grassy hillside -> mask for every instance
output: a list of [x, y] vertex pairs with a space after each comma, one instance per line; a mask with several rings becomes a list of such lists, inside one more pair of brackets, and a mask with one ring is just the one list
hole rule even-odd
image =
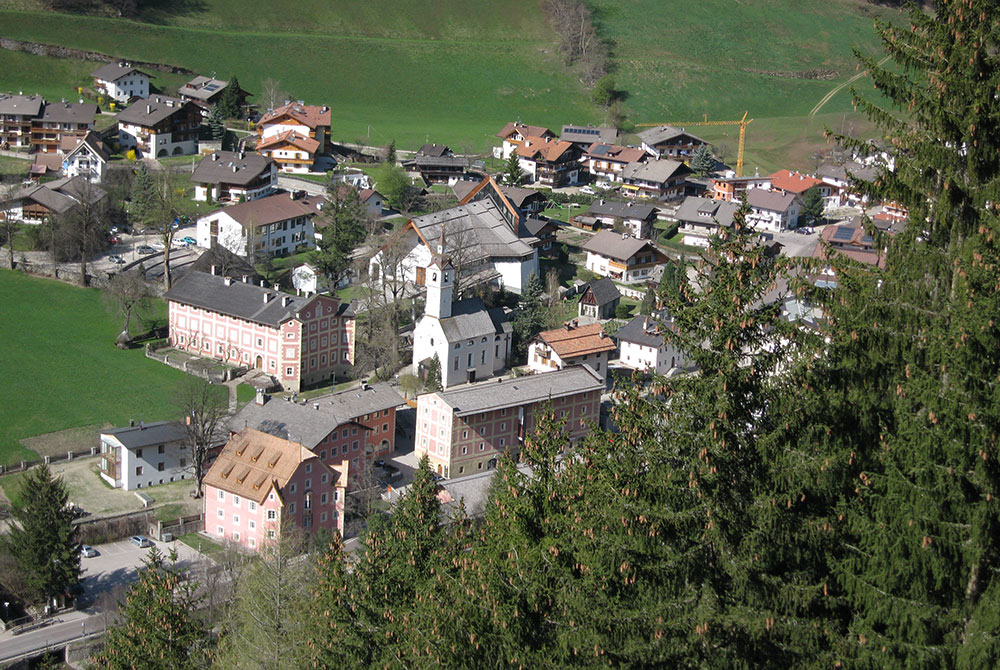
[[[333, 105], [335, 138], [384, 144], [394, 137], [401, 147], [414, 147], [427, 140], [447, 142], [462, 150], [486, 150], [501, 125], [516, 117], [540, 126], [601, 121], [604, 111], [590, 104], [588, 92], [559, 62], [553, 35], [541, 13], [539, 0], [505, 0], [471, 5], [465, 0], [420, 3], [413, 0], [274, 0], [249, 6], [241, 0], [162, 3], [140, 21], [63, 15], [40, 11], [38, 0], [0, 0], [0, 35], [85, 48], [134, 59], [165, 62], [224, 77], [236, 73], [245, 89], [259, 92], [262, 79], [275, 78], [296, 98]], [[877, 49], [870, 16], [871, 6], [857, 0], [831, 0], [825, 4], [798, 0], [705, 0], [664, 3], [660, 0], [591, 0], [600, 33], [613, 44], [619, 87], [627, 91], [626, 109], [634, 122], [686, 121], [737, 118], [747, 109], [755, 119], [779, 119], [792, 136], [817, 128], [806, 116], [825, 94], [855, 73], [852, 45], [871, 53]], [[47, 60], [0, 53], [0, 77], [0, 89], [56, 90], [60, 73]], [[750, 70], [791, 73], [820, 69], [837, 73], [831, 81], [763, 75]], [[842, 114], [851, 111], [846, 89], [825, 103], [821, 114]], [[765, 163], [769, 160], [750, 139], [748, 157]], [[67, 77], [79, 80], [80, 68], [64, 65]], [[822, 141], [818, 133], [810, 134], [810, 143]]]

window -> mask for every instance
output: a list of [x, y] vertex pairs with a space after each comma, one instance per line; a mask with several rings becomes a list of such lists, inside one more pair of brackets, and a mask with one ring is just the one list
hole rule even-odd
[[484, 349], [482, 352], [481, 350], [481, 363], [485, 364], [485, 358], [486, 354]]
[[342, 431], [342, 437], [345, 438], [347, 437], [349, 433], [348, 428], [344, 428]]
[[341, 454], [345, 456], [348, 452], [349, 448], [347, 444], [344, 444], [341, 449]]
[[250, 548], [255, 548], [256, 544], [256, 540], [253, 538], [249, 538], [248, 543]]
[[165, 449], [164, 445], [159, 445], [158, 448], [158, 454], [163, 454]]
[[322, 474], [321, 477], [321, 483], [327, 483], [328, 479], [328, 475], [326, 474]]
[[478, 462], [477, 465], [477, 469], [482, 470], [483, 463], [482, 462]]
[[324, 450], [320, 452], [320, 456], [321, 460], [326, 460], [327, 454], [326, 450]]
[[157, 464], [157, 471], [161, 471], [160, 472], [164, 471], [165, 465], [163, 462], [161, 462]]
[[327, 512], [322, 512], [321, 517], [321, 522], [324, 523], [327, 521], [328, 516]]
[[143, 473], [143, 467], [138, 465], [135, 469], [135, 474], [140, 477]]
[[463, 439], [467, 439], [468, 437], [468, 430], [464, 430], [463, 433]]
[[467, 365], [468, 367], [472, 367], [473, 363], [473, 354], [469, 353], [467, 357]]
[[257, 508], [257, 503], [251, 500], [248, 504], [250, 513], [251, 512], [255, 512]]
[[289, 513], [294, 515], [296, 510], [296, 506], [295, 503], [290, 503], [289, 506]]
[[355, 426], [352, 430], [352, 435], [357, 435], [358, 433], [358, 428], [356, 427]]
[[296, 493], [296, 488], [297, 488], [295, 483], [292, 483], [289, 488], [289, 492], [292, 494]]
[[267, 520], [276, 520], [277, 516], [276, 510], [267, 510]]
[[504, 445], [505, 447], [505, 438], [500, 438], [499, 442], [499, 446], [503, 447]]
[[248, 525], [249, 530], [256, 530], [256, 521], [252, 520], [249, 520]]
[[268, 535], [268, 539], [275, 539], [275, 531], [273, 530], [268, 530], [267, 537]]
[[[308, 478], [305, 480], [305, 484], [304, 488], [308, 490], [309, 489], [311, 489], [311, 478]], [[308, 493], [307, 495], [307, 500], [308, 498]]]
[[224, 518], [224, 510], [220, 508], [220, 509], [217, 510], [217, 517], [221, 519]]
[[327, 504], [328, 500], [328, 494], [325, 492], [321, 494], [321, 504]]
[[459, 369], [459, 358], [456, 356], [454, 359], [454, 366], [453, 366], [456, 371]]
[[459, 474], [463, 474], [464, 472], [464, 466], [460, 466], [459, 469]]
[[236, 508], [240, 506], [240, 500], [239, 496], [234, 495], [233, 498], [233, 504]]
[[275, 496], [273, 492], [269, 494], [268, 499], [269, 501], [273, 501], [275, 500]]
[[142, 458], [143, 452], [143, 450], [141, 449], [136, 449], [135, 454], [137, 458]]
[[356, 452], [359, 448], [359, 442], [358, 440], [354, 440], [352, 444], [352, 450]]
[[304, 510], [312, 510], [312, 503], [311, 505], [312, 498], [312, 494], [308, 493], [305, 497], [304, 502]]
[[286, 367], [286, 376], [291, 376], [293, 373], [293, 368], [291, 367]]
[[483, 442], [481, 442], [479, 446], [479, 450], [482, 451], [484, 451], [485, 447], [485, 443]]
[[216, 533], [219, 537], [224, 536], [224, 529], [222, 526], [218, 526], [217, 529]]
[[218, 494], [218, 500], [223, 501], [225, 500], [225, 492], [219, 489]]
[[239, 525], [240, 521], [240, 519], [239, 515], [233, 515], [232, 520], [233, 518], [233, 524], [235, 525]]
[[466, 455], [468, 452], [468, 447], [463, 445], [461, 454]]
[[307, 463], [305, 466], [305, 471], [307, 474], [312, 472], [312, 465], [311, 463]]

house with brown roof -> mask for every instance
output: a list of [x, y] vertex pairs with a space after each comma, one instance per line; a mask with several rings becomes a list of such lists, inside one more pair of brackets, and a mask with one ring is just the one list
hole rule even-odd
[[617, 306], [620, 302], [621, 294], [613, 280], [607, 277], [589, 282], [583, 289], [578, 306], [579, 316], [594, 319], [602, 320], [614, 318]]
[[298, 443], [249, 428], [245, 428], [232, 435], [205, 476], [205, 532], [225, 541], [256, 551], [279, 538], [282, 527], [292, 528], [313, 536], [321, 530], [344, 533], [344, 504], [349, 471], [348, 464], [330, 467], [314, 452]]
[[795, 228], [798, 224], [798, 217], [801, 210], [802, 202], [798, 196], [790, 193], [783, 193], [774, 190], [750, 189], [746, 193], [746, 199], [751, 211], [747, 215], [747, 223], [757, 230], [771, 232], [779, 232]]
[[46, 103], [41, 95], [18, 95], [0, 94], [0, 149], [11, 149], [19, 147], [29, 147], [31, 142], [31, 128], [32, 120], [39, 116]]
[[13, 193], [8, 200], [1, 202], [0, 218], [10, 217], [20, 222], [32, 224], [41, 224], [53, 216], [63, 214], [85, 202], [93, 204], [108, 196], [106, 192], [98, 186], [91, 184], [82, 176], [66, 177], [42, 184], [25, 187]]
[[617, 348], [613, 340], [605, 333], [601, 324], [597, 323], [581, 326], [575, 319], [566, 323], [562, 328], [541, 332], [532, 339], [528, 348], [528, 368], [534, 372], [544, 373], [562, 369], [568, 366], [586, 364], [603, 377], [607, 376], [608, 362]]
[[502, 130], [495, 135], [502, 140], [502, 146], [500, 155], [503, 159], [507, 159], [515, 150], [523, 144], [528, 137], [534, 137], [543, 139], [556, 139], [555, 133], [544, 127], [527, 125], [519, 122], [507, 123]]
[[197, 220], [196, 240], [199, 247], [209, 248], [219, 245], [240, 256], [267, 254], [271, 256], [285, 256], [314, 248], [316, 239], [314, 221], [325, 203], [324, 196], [298, 196], [294, 193], [282, 193], [251, 200], [217, 210]]
[[819, 187], [822, 197], [829, 197], [831, 193], [831, 186], [820, 179], [798, 172], [781, 169], [767, 176], [771, 183], [771, 189], [786, 194], [793, 194], [802, 197], [811, 187]]
[[655, 266], [666, 261], [667, 257], [649, 239], [639, 239], [627, 234], [621, 234], [604, 230], [595, 235], [581, 247], [587, 252], [586, 269], [599, 275], [623, 282], [635, 282], [644, 281]]
[[330, 152], [331, 109], [327, 106], [306, 105], [300, 102], [290, 102], [264, 115], [257, 123], [258, 139], [258, 151], [273, 158], [279, 165], [279, 169], [286, 172], [306, 172], [310, 171], [318, 155]]
[[105, 167], [110, 159], [110, 154], [98, 135], [92, 131], [88, 131], [85, 135], [64, 137], [60, 146], [60, 151], [62, 155], [61, 168], [64, 176], [69, 177], [81, 176], [93, 183], [99, 183], [103, 177]]
[[642, 149], [595, 142], [588, 147], [581, 160], [585, 166], [585, 170], [596, 179], [611, 182], [622, 182], [621, 175], [626, 166], [631, 163], [644, 161], [647, 155]]
[[434, 157], [438, 158], [453, 155], [453, 151], [446, 145], [439, 145], [435, 143], [425, 143], [417, 152], [418, 156]]
[[276, 189], [278, 172], [276, 163], [271, 159], [260, 154], [241, 151], [218, 151], [204, 156], [191, 176], [191, 181], [195, 183], [194, 201], [213, 201], [224, 203], [253, 200], [271, 195]]
[[681, 198], [684, 194], [686, 180], [693, 172], [687, 165], [676, 160], [668, 159], [659, 159], [653, 161], [629, 163], [622, 171], [621, 176], [622, 184], [622, 193], [647, 198], [670, 200]]
[[125, 61], [119, 61], [106, 64], [92, 73], [95, 90], [105, 94], [116, 102], [124, 104], [135, 98], [145, 98], [149, 96], [151, 75], [140, 70]]
[[528, 135], [514, 151], [518, 157], [520, 165], [529, 181], [554, 188], [565, 186], [578, 181], [580, 169], [578, 149], [571, 142]]
[[69, 103], [64, 100], [60, 102], [50, 102], [45, 105], [40, 115], [32, 119], [31, 132], [31, 150], [37, 152], [58, 152], [64, 138], [74, 136], [82, 136], [93, 129], [98, 108], [96, 104], [88, 103]]
[[704, 140], [680, 128], [672, 126], [659, 126], [642, 131], [638, 135], [642, 143], [642, 148], [654, 158], [672, 158], [683, 160], [692, 155], [697, 148], [708, 143]]
[[168, 96], [155, 95], [135, 101], [118, 115], [119, 144], [123, 151], [134, 149], [142, 156], [157, 158], [176, 155], [188, 155], [197, 153], [199, 132], [202, 121], [202, 116], [198, 107], [190, 102]]

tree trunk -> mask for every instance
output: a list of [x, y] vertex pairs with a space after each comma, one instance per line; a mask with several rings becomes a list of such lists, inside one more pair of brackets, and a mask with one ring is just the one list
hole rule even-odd
[[80, 285], [85, 287], [88, 285], [87, 272], [87, 258], [86, 253], [81, 254], [80, 269]]
[[171, 250], [169, 244], [164, 244], [164, 253], [163, 257], [164, 261], [164, 289], [168, 291], [171, 287], [171, 273], [169, 263]]

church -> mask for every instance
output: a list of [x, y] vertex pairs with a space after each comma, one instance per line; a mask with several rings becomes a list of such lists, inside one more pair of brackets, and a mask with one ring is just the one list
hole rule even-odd
[[441, 385], [445, 388], [490, 378], [505, 368], [511, 355], [512, 329], [509, 313], [502, 308], [487, 308], [480, 298], [471, 298], [453, 302], [454, 268], [445, 252], [443, 227], [437, 249], [425, 271], [426, 301], [425, 312], [414, 327], [413, 372], [422, 377], [436, 354], [441, 363]]

